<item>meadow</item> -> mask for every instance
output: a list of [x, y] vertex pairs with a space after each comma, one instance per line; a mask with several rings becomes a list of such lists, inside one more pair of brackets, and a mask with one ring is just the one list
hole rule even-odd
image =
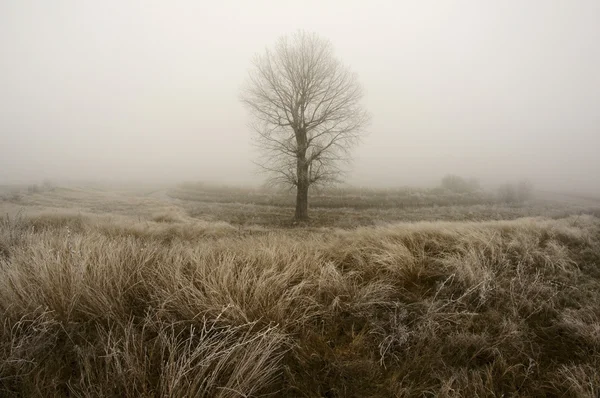
[[33, 189], [10, 187], [0, 192], [0, 397], [439, 397], [599, 397], [600, 386], [600, 200], [543, 193], [520, 203], [503, 203], [494, 194], [481, 191], [460, 194], [438, 189], [361, 190], [348, 188], [318, 192], [311, 199], [310, 222], [299, 225], [291, 221], [293, 198], [289, 193], [249, 188], [221, 187], [189, 183], [176, 186], [105, 186], [95, 185], [43, 186]]

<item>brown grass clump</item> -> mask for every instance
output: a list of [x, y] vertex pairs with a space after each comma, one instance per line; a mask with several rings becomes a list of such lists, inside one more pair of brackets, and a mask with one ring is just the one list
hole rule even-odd
[[555, 220], [528, 218], [513, 221], [413, 223], [361, 228], [349, 231], [320, 229], [271, 230], [234, 227], [226, 223], [136, 220], [120, 217], [54, 213], [4, 218], [0, 224], [0, 396], [231, 397], [283, 396], [314, 397], [393, 397], [554, 396], [597, 397], [600, 378], [600, 220], [590, 215]]
[[185, 221], [183, 217], [181, 215], [174, 211], [162, 211], [164, 212], [155, 213], [152, 217], [152, 221], [158, 222], [169, 223], [174, 223], [183, 222]]

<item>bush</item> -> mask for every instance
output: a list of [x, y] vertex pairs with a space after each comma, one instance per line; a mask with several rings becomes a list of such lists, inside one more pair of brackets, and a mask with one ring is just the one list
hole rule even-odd
[[533, 184], [527, 180], [523, 180], [516, 183], [506, 183], [499, 187], [498, 192], [498, 199], [503, 202], [508, 203], [522, 203], [529, 200], [533, 197]]
[[46, 179], [42, 182], [43, 190], [48, 191], [52, 191], [54, 190], [56, 186], [52, 180]]
[[33, 194], [41, 192], [41, 191], [40, 187], [36, 184], [32, 184], [27, 187], [27, 190], [29, 194]]
[[466, 193], [476, 191], [480, 189], [480, 184], [476, 179], [472, 178], [467, 180], [459, 176], [453, 175], [446, 175], [441, 182], [441, 187], [447, 190], [458, 193]]
[[531, 199], [533, 196], [533, 185], [530, 181], [526, 180], [521, 180], [517, 185], [517, 194], [519, 201], [523, 202], [524, 201]]

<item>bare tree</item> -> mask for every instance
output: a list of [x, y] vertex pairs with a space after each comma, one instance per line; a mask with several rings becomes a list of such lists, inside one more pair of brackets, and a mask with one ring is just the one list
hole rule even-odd
[[325, 185], [339, 181], [343, 171], [341, 164], [350, 160], [350, 151], [358, 143], [358, 139], [370, 118], [360, 102], [364, 94], [355, 74], [334, 57], [331, 43], [315, 34], [299, 32], [289, 37], [280, 37], [275, 48], [255, 57], [247, 82], [241, 94], [241, 99], [252, 115], [250, 126], [255, 133], [256, 143], [262, 151], [262, 159], [256, 163], [270, 175], [270, 182], [297, 188], [295, 219], [302, 220], [308, 219], [308, 190], [314, 184]]

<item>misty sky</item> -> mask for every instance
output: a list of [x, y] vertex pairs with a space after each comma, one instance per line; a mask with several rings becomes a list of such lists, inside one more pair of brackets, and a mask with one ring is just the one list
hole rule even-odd
[[238, 98], [253, 55], [272, 45], [279, 36], [303, 29], [330, 39], [339, 58], [357, 72], [366, 92], [365, 105], [372, 115], [369, 133], [358, 148], [349, 181], [357, 185], [392, 186], [433, 183], [449, 172], [492, 182], [530, 177], [538, 187], [600, 191], [600, 0], [408, 1], [251, 1], [59, 1], [1, 0], [0, 11], [0, 183], [64, 178], [207, 180], [233, 184], [261, 182], [251, 161], [257, 154], [251, 149], [247, 115]]

